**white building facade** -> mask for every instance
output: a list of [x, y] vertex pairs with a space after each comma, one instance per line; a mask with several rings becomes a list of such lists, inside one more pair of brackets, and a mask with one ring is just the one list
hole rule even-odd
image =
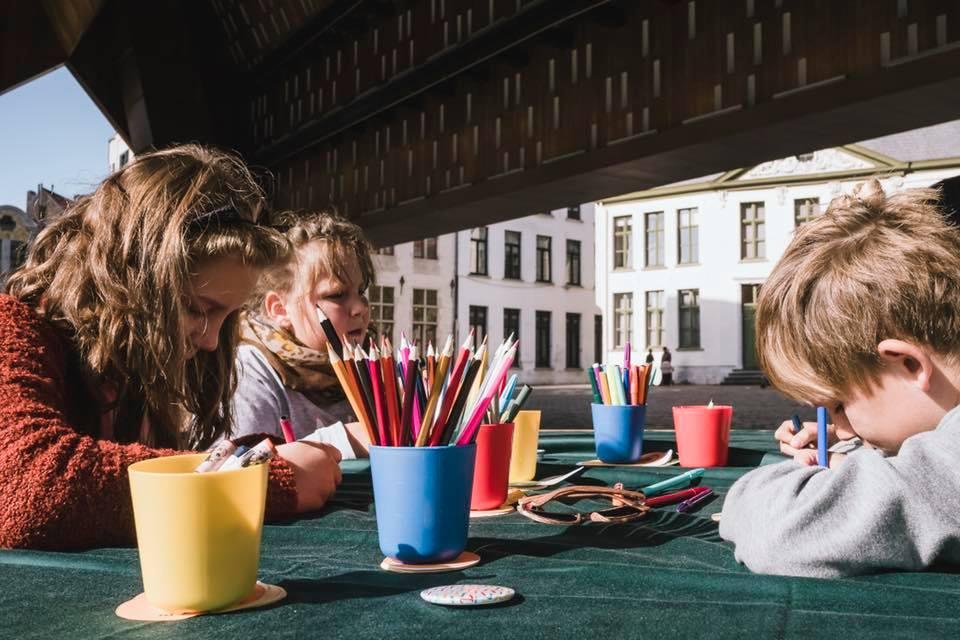
[[127, 164], [134, 159], [134, 155], [125, 142], [119, 134], [115, 134], [108, 140], [108, 164], [110, 172], [112, 173], [122, 168]]
[[755, 350], [754, 313], [757, 293], [792, 238], [795, 227], [823, 211], [831, 199], [847, 191], [866, 178], [876, 174], [888, 193], [911, 187], [927, 187], [960, 173], [960, 122], [948, 124], [779, 160], [604, 201], [596, 204], [597, 270], [597, 299], [608, 319], [602, 345], [609, 360], [620, 361], [627, 340], [632, 344], [634, 362], [642, 360], [651, 347], [658, 361], [663, 347], [671, 350], [675, 381], [699, 384], [718, 384], [734, 371], [758, 369]]
[[594, 361], [601, 346], [601, 318], [594, 291], [593, 207], [572, 207], [383, 249], [374, 257], [378, 284], [369, 291], [372, 322], [396, 343], [401, 330], [421, 341], [432, 340], [437, 347], [452, 332], [460, 343], [473, 327], [477, 344], [485, 335], [494, 346], [512, 332], [520, 338], [519, 358], [514, 366], [522, 381], [532, 384], [584, 384], [584, 368]]

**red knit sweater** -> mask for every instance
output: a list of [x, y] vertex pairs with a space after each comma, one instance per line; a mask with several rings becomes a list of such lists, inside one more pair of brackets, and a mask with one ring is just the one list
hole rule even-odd
[[[83, 426], [95, 402], [70, 363], [75, 359], [69, 340], [28, 306], [8, 295], [0, 295], [0, 548], [68, 549], [131, 544], [135, 538], [127, 467], [136, 461], [178, 453], [174, 450], [154, 449], [138, 444], [121, 444], [87, 435], [91, 430]], [[293, 471], [282, 458], [271, 461], [267, 506], [268, 518], [293, 514], [297, 500]]]

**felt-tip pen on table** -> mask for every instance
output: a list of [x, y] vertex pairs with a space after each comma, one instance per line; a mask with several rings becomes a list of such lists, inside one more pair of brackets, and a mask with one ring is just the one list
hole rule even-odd
[[650, 498], [645, 501], [646, 506], [653, 508], [680, 503], [693, 498], [710, 489], [706, 487], [699, 486]]
[[705, 470], [702, 468], [696, 468], [688, 471], [672, 478], [656, 483], [650, 485], [641, 489], [645, 496], [649, 497], [658, 495], [670, 489], [687, 485], [701, 478], [704, 474]]
[[709, 498], [713, 493], [712, 489], [708, 488], [706, 490], [693, 497], [686, 500], [677, 505], [676, 510], [678, 512], [686, 512], [698, 504]]

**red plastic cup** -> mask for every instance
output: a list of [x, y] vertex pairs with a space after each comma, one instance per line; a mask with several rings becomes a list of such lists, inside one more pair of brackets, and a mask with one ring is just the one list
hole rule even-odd
[[711, 406], [673, 406], [673, 415], [680, 467], [709, 467], [726, 466], [728, 458], [729, 436], [733, 410], [732, 406], [720, 405]]
[[513, 433], [514, 427], [513, 423], [481, 425], [476, 436], [476, 444], [477, 450], [471, 502], [471, 510], [491, 510], [500, 507], [505, 501], [507, 496]]

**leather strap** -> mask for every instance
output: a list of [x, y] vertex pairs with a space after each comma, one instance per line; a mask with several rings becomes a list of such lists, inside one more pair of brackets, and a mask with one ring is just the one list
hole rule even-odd
[[[547, 493], [523, 497], [518, 503], [517, 510], [525, 516], [535, 521], [547, 524], [564, 525], [581, 524], [587, 521], [603, 523], [616, 523], [632, 521], [643, 517], [651, 509], [645, 503], [645, 496], [642, 492], [624, 489], [622, 483], [617, 483], [613, 487], [577, 485], [562, 487]], [[565, 498], [577, 500], [588, 498], [608, 498], [614, 506], [610, 508], [586, 513], [550, 513], [543, 508], [547, 503]]]

